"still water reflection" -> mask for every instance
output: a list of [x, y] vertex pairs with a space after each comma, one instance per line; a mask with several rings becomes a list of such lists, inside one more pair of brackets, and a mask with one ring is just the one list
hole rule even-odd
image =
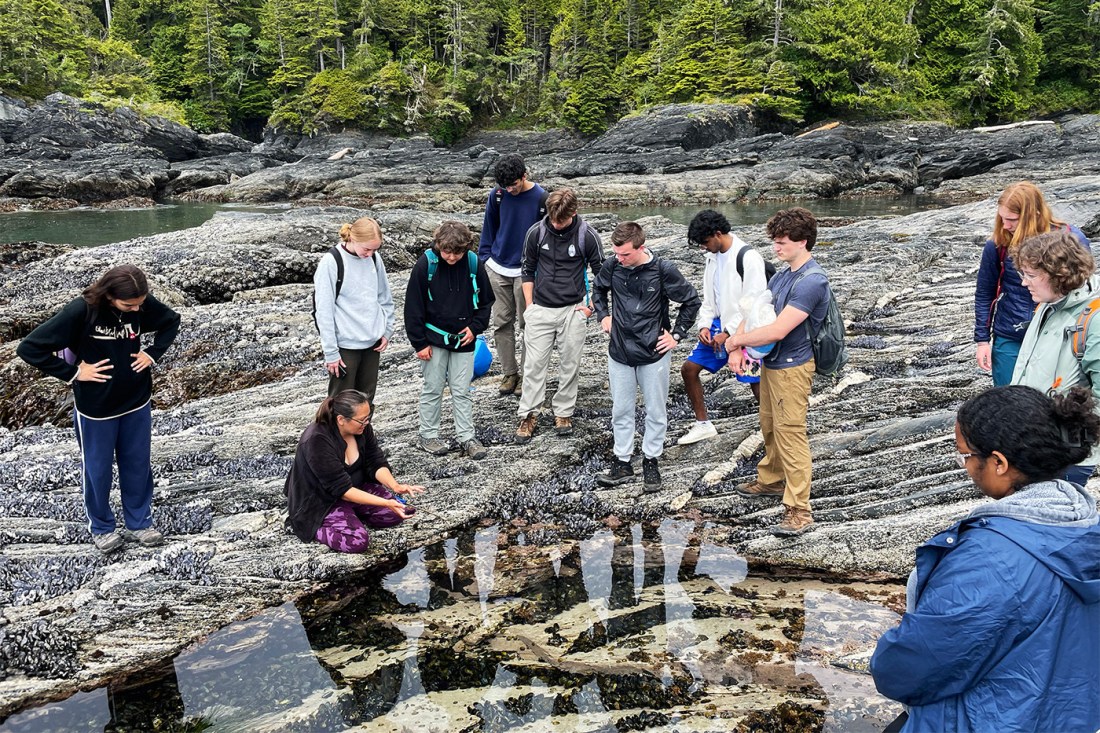
[[156, 669], [65, 701], [12, 716], [0, 725], [2, 731], [418, 731], [494, 731], [747, 730], [767, 723], [767, 730], [878, 731], [899, 712], [896, 705], [878, 697], [864, 669], [879, 633], [896, 623], [901, 586], [752, 576], [745, 561], [723, 542], [724, 527], [670, 518], [655, 525], [631, 525], [553, 547], [537, 547], [493, 524], [409, 553], [398, 565], [225, 628]]

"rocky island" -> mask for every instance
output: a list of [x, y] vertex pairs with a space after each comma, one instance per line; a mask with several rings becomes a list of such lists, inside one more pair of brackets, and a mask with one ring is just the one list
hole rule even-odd
[[[55, 146], [43, 154], [44, 138], [25, 135], [32, 110], [4, 121], [0, 194], [16, 202], [179, 196], [208, 201], [295, 201], [285, 212], [217, 217], [199, 228], [80, 250], [11, 245], [4, 250], [0, 308], [0, 600], [0, 716], [90, 687], [170, 656], [232, 621], [242, 619], [488, 518], [540, 547], [568, 542], [623, 523], [679, 516], [709, 522], [709, 533], [759, 567], [784, 567], [864, 581], [904, 578], [917, 544], [976, 505], [979, 496], [952, 458], [954, 409], [991, 382], [974, 364], [971, 331], [975, 271], [1002, 186], [1025, 177], [1039, 183], [1059, 215], [1100, 237], [1100, 116], [981, 132], [928, 124], [841, 125], [804, 134], [762, 129], [742, 109], [669, 107], [625, 120], [592, 142], [549, 133], [487, 135], [452, 149], [354, 134], [322, 140], [271, 138], [253, 149], [219, 138], [174, 153], [155, 124], [143, 136]], [[429, 486], [416, 517], [399, 529], [377, 532], [368, 554], [347, 557], [285, 533], [283, 483], [298, 437], [324, 394], [325, 378], [310, 314], [311, 273], [342, 223], [370, 213], [387, 232], [383, 252], [399, 308], [409, 268], [441, 220], [454, 217], [477, 229], [494, 157], [509, 150], [524, 152], [540, 183], [576, 188], [583, 205], [599, 203], [721, 203], [745, 198], [810, 197], [927, 191], [969, 203], [898, 217], [826, 222], [814, 254], [828, 272], [847, 323], [850, 363], [837, 380], [818, 380], [811, 401], [809, 428], [814, 460], [815, 530], [794, 540], [778, 540], [764, 530], [781, 512], [776, 504], [736, 496], [731, 486], [751, 474], [761, 449], [750, 393], [721, 374], [705, 384], [707, 401], [720, 432], [719, 439], [665, 450], [663, 491], [642, 496], [640, 483], [601, 491], [593, 479], [611, 454], [605, 336], [589, 325], [574, 436], [560, 439], [544, 427], [527, 446], [512, 444], [516, 404], [486, 380], [476, 381], [475, 420], [489, 458], [427, 461], [415, 441], [419, 368], [401, 328], [383, 357], [375, 425], [398, 476]], [[162, 548], [136, 548], [103, 558], [90, 546], [78, 487], [80, 467], [60, 384], [37, 374], [14, 356], [17, 340], [77, 294], [93, 275], [123, 261], [137, 264], [150, 275], [154, 293], [184, 316], [179, 339], [157, 369], [153, 428], [154, 520], [169, 538]], [[651, 245], [697, 283], [703, 258], [686, 244], [685, 227], [655, 216], [643, 220]], [[686, 395], [674, 376], [670, 398], [670, 443], [690, 424]], [[768, 252], [762, 230], [739, 227], [734, 232]], [[616, 219], [607, 214], [587, 218], [606, 239]]]

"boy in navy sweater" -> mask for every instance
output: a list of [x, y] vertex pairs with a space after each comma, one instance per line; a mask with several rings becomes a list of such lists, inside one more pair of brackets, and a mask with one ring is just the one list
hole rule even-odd
[[476, 338], [487, 327], [494, 296], [484, 266], [470, 250], [473, 235], [463, 223], [447, 220], [434, 231], [432, 248], [419, 258], [410, 275], [404, 307], [405, 329], [422, 367], [423, 384], [419, 401], [419, 446], [435, 456], [449, 453], [449, 445], [439, 437], [443, 387], [449, 385], [456, 436], [465, 454], [474, 459], [484, 458], [486, 450], [474, 436], [472, 395], [469, 388], [472, 381]]
[[485, 266], [495, 298], [492, 326], [495, 344], [504, 375], [499, 388], [500, 394], [521, 394], [522, 355], [517, 351], [516, 332], [523, 329], [526, 304], [522, 291], [521, 266], [524, 238], [528, 230], [545, 215], [546, 190], [529, 180], [524, 161], [519, 155], [509, 154], [499, 158], [494, 168], [494, 175], [497, 185], [489, 194], [484, 217], [478, 254]]

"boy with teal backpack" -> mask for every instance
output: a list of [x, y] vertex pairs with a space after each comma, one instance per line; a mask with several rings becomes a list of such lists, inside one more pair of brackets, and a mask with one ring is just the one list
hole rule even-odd
[[486, 450], [475, 437], [473, 421], [473, 399], [469, 388], [473, 377], [476, 339], [488, 326], [494, 295], [483, 265], [471, 249], [472, 233], [463, 223], [447, 220], [434, 231], [432, 247], [418, 260], [411, 273], [404, 306], [405, 327], [411, 344], [421, 362], [423, 381], [419, 402], [419, 446], [433, 455], [444, 455], [450, 451], [449, 443], [441, 439], [439, 433], [444, 385], [450, 388], [456, 437], [464, 454], [474, 459], [485, 458]]

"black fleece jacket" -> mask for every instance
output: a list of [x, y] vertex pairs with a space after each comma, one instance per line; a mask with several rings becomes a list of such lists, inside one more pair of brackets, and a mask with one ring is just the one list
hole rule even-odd
[[324, 519], [335, 504], [351, 488], [362, 488], [363, 482], [374, 482], [377, 469], [390, 467], [375, 437], [372, 426], [368, 426], [356, 439], [360, 458], [354, 466], [354, 472], [363, 479], [357, 487], [344, 458], [347, 445], [335, 425], [314, 422], [309, 425], [299, 440], [293, 465], [285, 483], [284, 491], [288, 499], [288, 517], [285, 524], [304, 542], [312, 542]]
[[[89, 308], [82, 296], [72, 300], [58, 313], [32, 331], [17, 347], [17, 354], [27, 362], [47, 374], [72, 384], [76, 409], [87, 417], [102, 419], [120, 416], [141, 407], [151, 399], [152, 387], [151, 368], [136, 373], [131, 365], [141, 347], [141, 334], [156, 332], [153, 343], [143, 349], [154, 361], [159, 361], [178, 335], [181, 316], [149, 294], [138, 311], [122, 313], [108, 304], [94, 310], [92, 323], [88, 324]], [[106, 383], [73, 381], [79, 369], [54, 353], [67, 348], [72, 350], [80, 361], [92, 363], [107, 359], [113, 367]]]
[[473, 308], [473, 284], [466, 254], [454, 265], [450, 265], [440, 256], [432, 281], [428, 283], [428, 262], [426, 254], [421, 256], [411, 271], [404, 306], [404, 324], [411, 344], [417, 352], [429, 346], [446, 348], [451, 351], [462, 352], [473, 351], [476, 344], [472, 342], [465, 346], [455, 346], [453, 341], [446, 345], [442, 336], [427, 328], [428, 322], [449, 334], [457, 334], [468, 326], [476, 337], [488, 327], [491, 310], [495, 297], [482, 262], [477, 263], [476, 277], [478, 285], [478, 309]]

